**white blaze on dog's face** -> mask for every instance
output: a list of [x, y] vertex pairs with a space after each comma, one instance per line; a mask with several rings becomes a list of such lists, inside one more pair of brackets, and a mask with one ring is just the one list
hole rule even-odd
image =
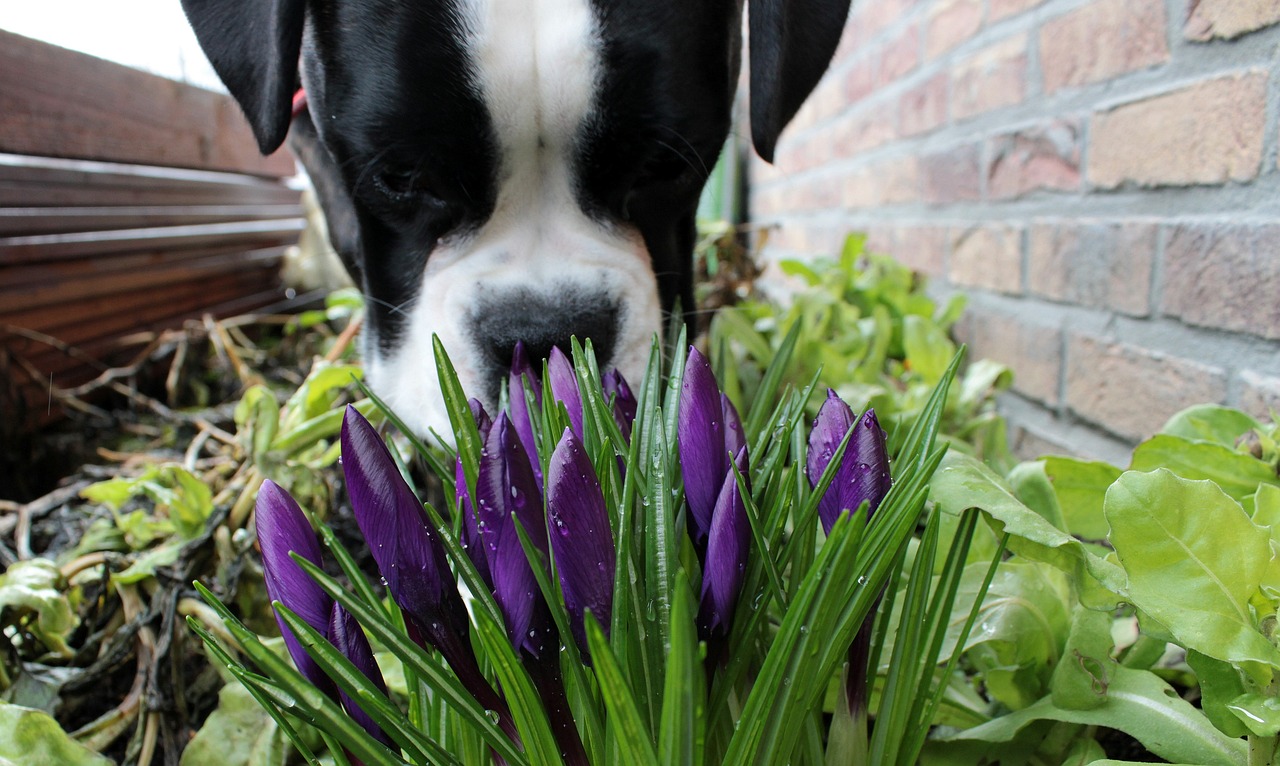
[[512, 344], [521, 339], [543, 354], [551, 344], [566, 345], [570, 335], [592, 336], [604, 364], [615, 366], [634, 381], [641, 375], [653, 334], [661, 327], [661, 312], [653, 267], [642, 237], [633, 226], [587, 215], [574, 196], [577, 138], [588, 129], [601, 83], [600, 37], [596, 19], [587, 0], [470, 0], [459, 4], [473, 93], [487, 107], [498, 152], [495, 208], [478, 227], [439, 240], [426, 262], [419, 298], [406, 308], [402, 342], [388, 349], [366, 341], [369, 380], [414, 429], [450, 433], [432, 353], [432, 335], [439, 335], [466, 391], [493, 403], [495, 375], [510, 366]]
[[[509, 367], [515, 341], [523, 341], [535, 359], [574, 336], [592, 341], [602, 370], [614, 366], [634, 381], [642, 374], [652, 340], [678, 297], [691, 306], [690, 257], [697, 197], [727, 131], [737, 62], [735, 34], [726, 34], [726, 17], [738, 18], [736, 2], [711, 3], [697, 11], [588, 0], [454, 0], [409, 8], [389, 0], [363, 0], [358, 11], [339, 3], [309, 21], [304, 50], [304, 80], [317, 133], [336, 165], [359, 232], [348, 245], [347, 261], [360, 275], [370, 308], [363, 351], [371, 384], [416, 432], [450, 433], [432, 350], [432, 335], [439, 336], [467, 393], [493, 407]], [[717, 44], [699, 46], [680, 39], [681, 33], [714, 22]]]

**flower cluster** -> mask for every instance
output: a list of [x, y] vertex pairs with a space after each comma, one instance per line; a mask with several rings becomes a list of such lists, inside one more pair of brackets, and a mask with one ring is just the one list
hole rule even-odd
[[[509, 379], [509, 407], [492, 418], [475, 399], [470, 408], [482, 443], [474, 485], [469, 487], [461, 456], [455, 465], [459, 541], [501, 612], [509, 639], [543, 699], [566, 764], [586, 764], [587, 758], [570, 710], [560, 668], [562, 644], [572, 643], [589, 664], [586, 624], [588, 610], [607, 632], [612, 615], [618, 554], [608, 505], [584, 440], [583, 393], [571, 362], [558, 348], [551, 351], [543, 381], [518, 345]], [[347, 408], [342, 430], [342, 464], [353, 512], [390, 595], [401, 611], [411, 638], [440, 652], [464, 686], [514, 740], [519, 740], [504, 701], [482, 674], [469, 638], [470, 620], [440, 537], [377, 431], [352, 407]], [[735, 407], [718, 386], [706, 357], [691, 347], [684, 369], [677, 424], [677, 447], [687, 507], [687, 531], [702, 572], [697, 628], [708, 647], [708, 662], [718, 660], [730, 634], [749, 559], [752, 538], [748, 507], [750, 467], [746, 435]], [[306, 517], [286, 492], [268, 481], [258, 497], [256, 520], [270, 596], [302, 616], [381, 688], [383, 683], [361, 629], [296, 565], [289, 552], [319, 564], [321, 552]], [[823, 406], [810, 437], [807, 474], [815, 486], [851, 430], [845, 452], [818, 512], [828, 532], [839, 514], [867, 504], [873, 512], [890, 485], [884, 435], [870, 410], [859, 421], [833, 391]], [[353, 701], [341, 695], [280, 622], [290, 654], [305, 677], [339, 699], [345, 710], [376, 736], [387, 741]], [[636, 425], [637, 401], [626, 381], [614, 370], [600, 382], [620, 433], [628, 440]], [[549, 575], [554, 565], [571, 635], [561, 635], [540, 587], [537, 568]], [[568, 424], [555, 442], [541, 431], [544, 387], [564, 411]], [[534, 550], [531, 556], [521, 539], [521, 529]]]

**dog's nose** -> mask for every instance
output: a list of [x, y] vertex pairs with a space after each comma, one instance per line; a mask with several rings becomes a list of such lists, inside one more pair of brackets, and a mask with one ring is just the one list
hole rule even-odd
[[618, 300], [609, 294], [566, 289], [561, 295], [546, 295], [523, 291], [492, 297], [480, 305], [471, 324], [476, 348], [484, 361], [482, 373], [486, 382], [490, 401], [496, 401], [498, 392], [510, 369], [516, 342], [523, 342], [529, 358], [535, 365], [548, 356], [554, 346], [568, 354], [571, 346], [570, 339], [575, 336], [581, 343], [590, 338], [599, 366], [606, 369], [613, 355], [617, 337], [620, 312]]

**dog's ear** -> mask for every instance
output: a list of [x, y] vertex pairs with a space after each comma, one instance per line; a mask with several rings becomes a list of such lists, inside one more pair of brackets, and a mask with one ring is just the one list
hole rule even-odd
[[778, 137], [816, 85], [828, 66], [839, 42], [850, 7], [850, 0], [749, 0], [750, 118], [753, 143], [758, 154], [767, 161], [772, 162]]
[[280, 147], [289, 129], [292, 98], [297, 86], [298, 64], [305, 14], [305, 0], [182, 0], [182, 6], [201, 46], [221, 79], [246, 115], [262, 153], [267, 155]]

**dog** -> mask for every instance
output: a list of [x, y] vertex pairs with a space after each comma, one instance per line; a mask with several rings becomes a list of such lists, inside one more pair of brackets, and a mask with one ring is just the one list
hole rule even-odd
[[[181, 0], [188, 19], [211, 63], [242, 109], [264, 154], [277, 150], [286, 139], [308, 172], [327, 216], [330, 239], [368, 301], [362, 348], [369, 382], [415, 432], [450, 434], [435, 367], [431, 336], [440, 336], [465, 390], [493, 408], [519, 339], [535, 358], [574, 336], [591, 339], [599, 362], [638, 381], [654, 335], [677, 305], [689, 316], [694, 307], [692, 261], [697, 200], [731, 128], [741, 58], [744, 0]], [[746, 0], [751, 135], [757, 154], [771, 162], [778, 136], [827, 69], [845, 24], [851, 0]]]

